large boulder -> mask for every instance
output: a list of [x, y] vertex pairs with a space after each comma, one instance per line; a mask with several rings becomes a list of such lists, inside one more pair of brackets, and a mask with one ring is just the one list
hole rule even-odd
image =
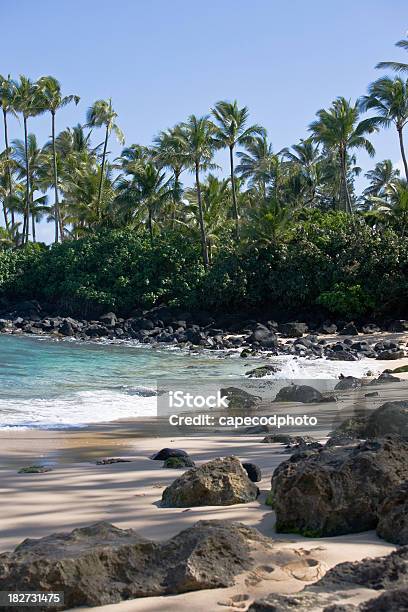
[[313, 403], [321, 402], [323, 399], [323, 395], [317, 390], [310, 386], [304, 385], [298, 385], [294, 384], [289, 386], [281, 388], [276, 396], [275, 401], [286, 402]]
[[332, 536], [374, 529], [378, 523], [380, 503], [408, 476], [408, 442], [396, 436], [390, 436], [383, 439], [367, 441], [354, 447], [327, 447], [315, 452], [296, 453], [288, 460], [279, 465], [272, 477], [272, 494], [276, 516], [276, 527], [278, 532], [292, 532], [315, 536]]
[[258, 325], [253, 332], [247, 339], [249, 343], [260, 347], [270, 349], [278, 347], [278, 341], [276, 335], [266, 327], [262, 325]]
[[270, 364], [267, 364], [253, 369], [245, 373], [250, 378], [262, 378], [266, 376], [269, 376], [279, 371], [280, 368], [278, 366]]
[[279, 325], [278, 329], [281, 334], [285, 337], [290, 338], [299, 338], [303, 336], [307, 332], [308, 328], [306, 323], [300, 322], [290, 322], [284, 323]]
[[377, 534], [386, 540], [394, 543], [404, 545], [408, 544], [408, 480], [394, 490], [390, 495], [386, 497], [379, 509], [379, 521], [377, 527]]
[[356, 389], [361, 387], [363, 383], [364, 382], [360, 379], [356, 377], [352, 376], [343, 376], [334, 388], [336, 391]]
[[386, 434], [398, 434], [404, 437], [408, 437], [408, 400], [387, 402], [375, 410], [368, 418], [365, 430], [365, 437], [375, 437], [382, 436]]
[[242, 389], [235, 387], [229, 387], [220, 389], [220, 394], [222, 398], [226, 398], [228, 405], [228, 411], [234, 410], [243, 411], [249, 410], [255, 408], [259, 403], [262, 397], [253, 395]]
[[[255, 543], [271, 542], [254, 529], [228, 521], [202, 521], [164, 542], [149, 541], [131, 529], [120, 529], [106, 522], [102, 522], [67, 533], [58, 533], [38, 539], [25, 539], [14, 551], [0, 554], [0, 590], [5, 591], [63, 591], [65, 598], [64, 604], [53, 609], [59, 610], [82, 606], [97, 606], [117, 603], [124, 599], [182, 593], [196, 590], [232, 586], [235, 576], [252, 567], [251, 550]], [[16, 610], [5, 606], [4, 610]], [[33, 611], [40, 608], [25, 608]]]
[[162, 506], [169, 507], [216, 506], [223, 506], [254, 501], [259, 493], [258, 488], [252, 483], [238, 458], [232, 456], [222, 459], [218, 458], [208, 462], [199, 467], [188, 470], [163, 491], [162, 498]]

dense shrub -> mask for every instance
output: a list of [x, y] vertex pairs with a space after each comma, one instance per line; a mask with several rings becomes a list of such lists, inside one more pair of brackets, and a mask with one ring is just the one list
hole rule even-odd
[[284, 239], [278, 243], [258, 244], [253, 242], [236, 247], [233, 240], [225, 238], [221, 249], [214, 255], [211, 268], [206, 272], [201, 262], [199, 245], [176, 233], [167, 233], [156, 238], [153, 246], [146, 235], [126, 230], [96, 233], [88, 237], [47, 248], [32, 244], [20, 250], [0, 252], [0, 292], [9, 299], [35, 298], [43, 302], [52, 303], [73, 314], [89, 316], [110, 308], [124, 315], [139, 307], [145, 308], [162, 303], [193, 309], [197, 308], [222, 311], [255, 308], [287, 314], [311, 308], [324, 307], [328, 312], [345, 317], [380, 315], [396, 316], [406, 314], [408, 307], [408, 239], [390, 230], [375, 231], [358, 218], [354, 220], [344, 213], [326, 213], [314, 212], [292, 224]]

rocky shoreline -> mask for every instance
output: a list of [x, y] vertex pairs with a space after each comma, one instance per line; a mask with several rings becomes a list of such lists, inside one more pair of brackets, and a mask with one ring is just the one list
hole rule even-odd
[[[408, 332], [408, 320], [387, 321], [381, 324], [338, 321], [311, 322], [295, 321], [279, 323], [271, 320], [244, 319], [231, 315], [215, 318], [207, 313], [197, 313], [181, 312], [164, 306], [145, 311], [138, 311], [130, 318], [119, 317], [113, 312], [105, 313], [97, 319], [86, 320], [51, 314], [36, 301], [26, 301], [11, 305], [0, 310], [0, 334], [27, 334], [37, 336], [45, 336], [58, 339], [69, 338], [85, 341], [123, 341], [132, 340], [151, 346], [175, 346], [186, 349], [233, 350], [245, 358], [260, 355], [287, 355], [310, 358], [325, 358], [332, 361], [357, 361], [363, 358], [383, 360], [398, 360], [408, 355], [407, 343], [402, 334]], [[379, 339], [374, 336], [386, 332], [401, 335], [395, 339]]]

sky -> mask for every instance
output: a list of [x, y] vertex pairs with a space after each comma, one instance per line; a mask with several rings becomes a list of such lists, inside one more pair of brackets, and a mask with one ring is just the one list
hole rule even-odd
[[[378, 61], [393, 59], [408, 62], [406, 52], [394, 47], [395, 42], [405, 36], [408, 29], [408, 4], [406, 0], [290, 0], [211, 0], [196, 2], [185, 0], [19, 0], [12, 2], [1, 1], [0, 74], [10, 74], [15, 78], [23, 74], [33, 79], [50, 74], [58, 78], [65, 94], [79, 94], [81, 103], [63, 109], [57, 116], [57, 130], [85, 121], [86, 110], [96, 99], [111, 98], [128, 145], [133, 143], [150, 144], [154, 135], [193, 114], [206, 114], [216, 101], [229, 98], [249, 107], [251, 120], [266, 127], [275, 152], [308, 136], [307, 128], [319, 108], [327, 108], [338, 95], [353, 100], [366, 92], [367, 85], [383, 73], [374, 68]], [[390, 129], [372, 137], [377, 161], [388, 158], [397, 164], [401, 162], [396, 134]], [[50, 133], [49, 116], [41, 116], [30, 121], [29, 130], [35, 132], [40, 144], [46, 143]], [[42, 222], [37, 238], [50, 242], [53, 234], [52, 225]], [[358, 153], [358, 163], [366, 172], [375, 163], [365, 154]], [[22, 125], [11, 120], [10, 138], [22, 138]], [[109, 147], [112, 158], [120, 153], [121, 147], [112, 140]], [[218, 160], [221, 165], [227, 164], [225, 156], [220, 155]], [[102, 135], [95, 134], [95, 144], [102, 140]], [[0, 135], [0, 147], [4, 148], [4, 139]], [[185, 176], [185, 183], [190, 184], [192, 178]]]

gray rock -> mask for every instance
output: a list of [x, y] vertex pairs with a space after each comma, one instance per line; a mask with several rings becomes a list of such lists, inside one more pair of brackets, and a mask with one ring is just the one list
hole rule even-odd
[[165, 460], [163, 466], [164, 468], [175, 469], [180, 469], [196, 467], [194, 461], [189, 457], [181, 456], [176, 457], [170, 457]]
[[278, 329], [281, 334], [285, 337], [290, 338], [299, 338], [303, 336], [307, 332], [308, 328], [306, 323], [298, 322], [290, 322], [284, 323], [279, 325]]
[[289, 386], [281, 388], [277, 394], [274, 401], [279, 402], [288, 402], [311, 403], [315, 403], [323, 401], [323, 395], [317, 390], [312, 387], [305, 385], [296, 385], [294, 384]]
[[408, 438], [408, 401], [399, 401], [387, 402], [371, 413], [368, 417], [364, 433], [364, 437], [374, 437], [383, 436], [387, 434], [397, 434]]
[[246, 375], [250, 378], [262, 378], [269, 375], [273, 374], [279, 371], [280, 368], [277, 366], [269, 364], [268, 364], [261, 366], [247, 372], [246, 371]]
[[315, 452], [296, 455], [279, 465], [272, 477], [272, 493], [276, 515], [276, 529], [281, 532], [293, 532], [317, 536], [331, 536], [357, 532], [375, 528], [378, 522], [378, 508], [386, 496], [392, 492], [399, 483], [406, 479], [408, 471], [408, 442], [398, 437], [388, 437], [384, 439], [367, 441], [354, 447], [334, 447]]
[[[182, 593], [197, 590], [232, 586], [237, 575], [250, 568], [252, 564], [251, 551], [255, 543], [264, 544], [265, 555], [271, 541], [255, 530], [242, 524], [228, 521], [201, 521], [165, 542], [147, 540], [131, 529], [119, 529], [105, 521], [67, 533], [58, 533], [39, 539], [25, 539], [14, 551], [0, 554], [0, 589], [6, 591], [64, 591], [65, 604], [52, 609], [59, 610], [83, 606], [101, 606], [119, 602], [126, 599]], [[16, 608], [3, 608], [7, 612]], [[30, 611], [41, 608], [25, 608]]]
[[261, 398], [260, 396], [256, 396], [249, 393], [242, 389], [234, 387], [227, 387], [220, 390], [221, 397], [226, 397], [228, 401], [228, 410], [246, 410], [254, 408], [258, 405]]
[[188, 470], [163, 491], [162, 498], [162, 505], [166, 507], [220, 506], [229, 505], [254, 501], [259, 493], [258, 489], [250, 480], [240, 461], [235, 457], [228, 457], [224, 459], [216, 459], [206, 463], [199, 467]]
[[153, 460], [157, 460], [164, 461], [170, 458], [188, 457], [188, 453], [182, 449], [172, 448], [164, 448], [159, 451], [150, 457]]
[[243, 462], [242, 465], [245, 470], [246, 471], [249, 478], [252, 482], [257, 482], [261, 481], [262, 477], [262, 473], [261, 470], [259, 466], [253, 463], [249, 462]]
[[362, 380], [353, 376], [345, 376], [347, 377], [342, 377], [335, 387], [335, 390], [346, 390], [360, 388], [362, 385]]
[[385, 499], [381, 505], [378, 512], [380, 518], [377, 527], [377, 534], [381, 537], [390, 542], [401, 545], [408, 545], [408, 480], [398, 487], [389, 495]]

